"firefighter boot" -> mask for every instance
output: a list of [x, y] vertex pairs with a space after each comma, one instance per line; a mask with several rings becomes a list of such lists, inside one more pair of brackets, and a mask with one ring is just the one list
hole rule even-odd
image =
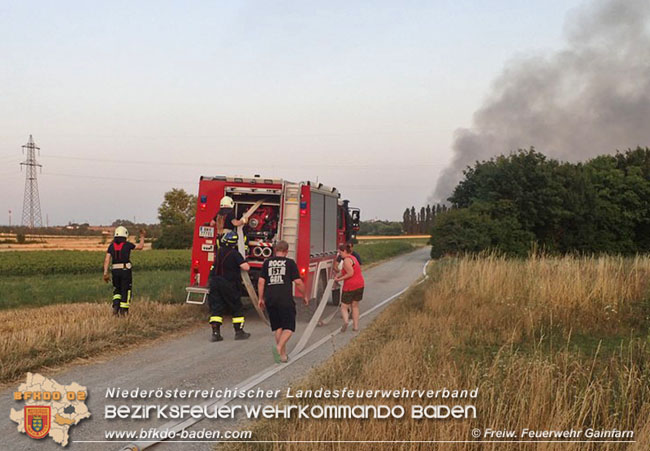
[[120, 312], [120, 307], [116, 306], [112, 306], [114, 307], [112, 308], [114, 316], [118, 316]]
[[250, 333], [245, 332], [243, 329], [243, 323], [236, 323], [234, 324], [235, 334], [235, 340], [244, 340], [249, 338], [250, 337]]
[[216, 323], [212, 323], [212, 334], [210, 340], [212, 342], [218, 342], [223, 340], [223, 338], [220, 333], [220, 324]]

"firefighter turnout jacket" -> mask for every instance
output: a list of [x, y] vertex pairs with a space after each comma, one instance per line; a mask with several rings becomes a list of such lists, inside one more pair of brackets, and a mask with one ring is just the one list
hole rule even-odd
[[244, 310], [241, 301], [240, 285], [241, 283], [241, 270], [240, 265], [246, 262], [235, 246], [229, 246], [223, 245], [217, 251], [214, 265], [210, 274], [210, 291], [208, 297], [211, 312], [210, 323], [222, 324], [224, 314], [228, 309], [232, 315], [232, 322], [236, 330], [242, 329], [244, 321]]
[[112, 280], [114, 288], [113, 293], [113, 309], [115, 313], [127, 313], [130, 306], [130, 301], [132, 297], [132, 275], [130, 257], [131, 251], [136, 248], [136, 245], [127, 241], [123, 238], [117, 238], [108, 246], [107, 253], [111, 255], [112, 267]]

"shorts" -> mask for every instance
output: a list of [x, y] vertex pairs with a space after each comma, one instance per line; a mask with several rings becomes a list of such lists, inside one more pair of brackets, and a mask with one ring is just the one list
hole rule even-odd
[[290, 330], [295, 332], [296, 318], [296, 314], [295, 305], [289, 306], [272, 306], [267, 305], [266, 309], [269, 317], [271, 328], [274, 331], [278, 329]]
[[350, 304], [354, 301], [358, 301], [357, 302], [361, 301], [363, 297], [364, 287], [362, 287], [357, 289], [349, 291], [343, 291], [343, 296], [342, 294], [341, 302], [344, 304]]

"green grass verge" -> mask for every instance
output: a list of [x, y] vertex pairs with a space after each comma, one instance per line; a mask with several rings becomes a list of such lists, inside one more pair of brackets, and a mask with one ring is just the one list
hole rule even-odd
[[375, 263], [392, 257], [412, 251], [426, 244], [426, 240], [421, 240], [416, 239], [412, 240], [364, 240], [355, 245], [354, 248], [360, 255], [364, 265]]
[[[101, 264], [104, 252], [68, 251], [35, 251], [33, 252], [10, 252], [0, 254], [4, 268], [12, 267], [17, 270], [18, 275], [14, 275], [6, 268], [7, 275], [0, 272], [0, 310], [23, 307], [37, 307], [54, 304], [86, 302], [108, 302], [112, 295], [112, 284], [105, 284], [101, 279]], [[134, 281], [133, 286], [134, 300], [145, 298], [167, 303], [184, 301], [184, 289], [189, 282], [189, 272], [186, 268], [190, 260], [190, 251], [165, 251], [134, 252]], [[375, 263], [413, 250], [422, 245], [414, 240], [379, 240], [360, 243], [354, 247], [360, 254], [365, 265]], [[70, 272], [61, 274], [55, 273], [33, 274], [36, 268], [42, 268], [43, 263], [67, 259]], [[182, 269], [160, 270], [147, 270], [154, 267], [178, 267]], [[4, 258], [8, 253], [12, 264], [7, 264]], [[84, 273], [89, 267], [92, 258], [92, 273]], [[35, 262], [39, 262], [33, 267], [28, 265]], [[49, 269], [58, 271], [59, 267]]]
[[[109, 302], [112, 296], [113, 287], [111, 283], [105, 284], [101, 278], [101, 270], [93, 274], [59, 274], [39, 276], [26, 276], [2, 277], [0, 284], [0, 310], [21, 307], [38, 307], [52, 304], [86, 302]], [[167, 270], [163, 271], [134, 271], [133, 291], [135, 303], [140, 298], [147, 298], [162, 302], [184, 302], [184, 289], [189, 281], [189, 272], [185, 270]]]
[[[105, 251], [63, 251], [13, 251], [0, 253], [0, 276], [19, 276], [57, 274], [87, 274], [101, 272], [105, 255]], [[133, 252], [131, 259], [136, 270], [144, 271], [149, 270], [164, 270], [189, 269], [191, 257], [191, 250], [152, 250], [141, 252]]]

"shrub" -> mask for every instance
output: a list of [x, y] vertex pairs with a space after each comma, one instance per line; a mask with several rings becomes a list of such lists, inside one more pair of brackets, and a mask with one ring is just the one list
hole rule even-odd
[[153, 242], [152, 247], [156, 249], [186, 249], [191, 248], [193, 236], [193, 224], [189, 223], [185, 223], [183, 224], [164, 226], [160, 238]]
[[478, 205], [467, 208], [450, 210], [436, 217], [430, 242], [432, 246], [431, 253], [432, 258], [439, 258], [446, 254], [460, 254], [480, 252], [486, 250], [495, 250], [511, 256], [525, 256], [535, 238], [533, 234], [522, 229], [521, 225], [515, 217], [506, 215], [501, 218], [493, 218], [488, 211]]

